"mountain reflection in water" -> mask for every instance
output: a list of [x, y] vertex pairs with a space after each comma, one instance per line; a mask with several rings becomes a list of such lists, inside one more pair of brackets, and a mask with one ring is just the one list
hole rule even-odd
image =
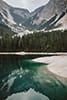
[[39, 93], [34, 91], [33, 89], [29, 89], [29, 91], [27, 92], [20, 93], [14, 94], [6, 99], [7, 100], [49, 100], [48, 97], [45, 96]]
[[[67, 86], [63, 84], [60, 80], [58, 80], [56, 76], [52, 74], [50, 74], [46, 67], [46, 61], [45, 63], [41, 63], [33, 62], [31, 59], [38, 57], [38, 55], [36, 56], [30, 55], [32, 56], [26, 55], [27, 56], [5, 55], [1, 55], [0, 58], [0, 100], [5, 100], [3, 99], [10, 100], [19, 100], [21, 99], [16, 99], [16, 98], [17, 96], [22, 94], [22, 100], [67, 100]], [[10, 96], [10, 98], [14, 97], [15, 99], [9, 99]], [[25, 95], [29, 96], [28, 97], [27, 99]], [[43, 69], [43, 67], [44, 68], [44, 72]], [[32, 93], [32, 97], [31, 95]], [[45, 69], [44, 67], [45, 66]]]

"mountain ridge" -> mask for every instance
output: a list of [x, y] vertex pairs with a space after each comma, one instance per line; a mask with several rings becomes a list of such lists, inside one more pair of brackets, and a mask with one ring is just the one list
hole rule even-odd
[[[26, 30], [40, 30], [45, 29], [43, 30], [48, 29], [46, 30], [50, 29], [49, 30], [51, 29], [58, 28], [58, 29], [63, 27], [60, 27], [64, 25], [63, 24], [61, 21], [63, 17], [63, 20], [67, 20], [67, 0], [62, 0], [64, 1], [58, 0], [49, 0], [49, 2], [47, 4], [40, 7], [36, 9], [32, 12], [30, 14], [29, 10], [26, 9], [13, 7], [9, 5], [5, 2], [1, 0], [0, 1], [0, 23], [3, 23], [7, 25], [12, 28], [12, 30], [17, 32], [19, 32], [17, 33], [22, 32]], [[67, 22], [66, 25], [67, 27]]]

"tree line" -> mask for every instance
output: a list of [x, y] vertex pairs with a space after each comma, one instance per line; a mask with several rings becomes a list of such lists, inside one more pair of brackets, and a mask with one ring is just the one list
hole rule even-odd
[[59, 31], [45, 32], [35, 32], [32, 34], [28, 34], [21, 37], [16, 36], [12, 37], [9, 32], [9, 34], [7, 34], [3, 35], [0, 39], [0, 52], [10, 52], [14, 51], [12, 52], [18, 51], [33, 52], [66, 52], [67, 50], [67, 30], [63, 31]]

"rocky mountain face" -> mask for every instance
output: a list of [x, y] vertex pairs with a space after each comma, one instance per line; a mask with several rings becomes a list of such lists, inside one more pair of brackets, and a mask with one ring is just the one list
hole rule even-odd
[[2, 0], [0, 0], [0, 25], [3, 24], [2, 27], [3, 25], [7, 26], [13, 30], [11, 31], [18, 32], [16, 33], [24, 32], [26, 30], [24, 25], [21, 25], [23, 24], [21, 23], [27, 19], [29, 15], [29, 11], [25, 9], [15, 8], [12, 7]]
[[[16, 24], [21, 22], [25, 19], [29, 18], [30, 13], [29, 12], [27, 9], [14, 8], [9, 5], [3, 1], [2, 0], [0, 1], [0, 5], [1, 11], [0, 9], [1, 13], [0, 13], [4, 18], [5, 19], [9, 21], [7, 22], [10, 22], [14, 24], [16, 23]], [[20, 20], [21, 20], [21, 21], [20, 22]]]
[[35, 30], [39, 29], [37, 30], [41, 29], [39, 30], [44, 29], [51, 29], [63, 27], [67, 26], [67, 0], [49, 0], [49, 2], [44, 6], [38, 8], [34, 11], [30, 13], [27, 9], [23, 9], [17, 8], [12, 7], [6, 3], [4, 1], [0, 0], [0, 23], [3, 23], [7, 25], [13, 29], [13, 30], [17, 32], [18, 31], [19, 33], [19, 31], [21, 32], [27, 29], [30, 30], [30, 29], [33, 30], [33, 29]]
[[[41, 7], [37, 9], [33, 12], [32, 11], [31, 17], [31, 21], [32, 25], [37, 26], [39, 28], [47, 28], [51, 26], [52, 25], [52, 26], [58, 22], [63, 16], [64, 18], [64, 16], [67, 12], [67, 0], [50, 0], [46, 5]], [[52, 23], [53, 23], [54, 24], [52, 24]]]

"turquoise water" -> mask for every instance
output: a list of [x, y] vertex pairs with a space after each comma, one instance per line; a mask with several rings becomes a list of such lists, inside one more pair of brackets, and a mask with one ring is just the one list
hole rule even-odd
[[[8, 96], [12, 96], [13, 94], [22, 93], [24, 92], [28, 94], [29, 96], [28, 92], [30, 89], [34, 90], [33, 92], [34, 94], [37, 93], [41, 93], [43, 95], [48, 97], [50, 99], [48, 100], [63, 100], [67, 100], [67, 88], [66, 83], [64, 84], [61, 80], [60, 81], [58, 77], [57, 79], [57, 76], [52, 74], [47, 70], [46, 66], [47, 66], [46, 62], [44, 63], [37, 63], [32, 61], [31, 59], [38, 57], [38, 54], [37, 56], [33, 55], [35, 56], [30, 55], [32, 56], [27, 55], [29, 56], [24, 56], [8, 55], [1, 55], [0, 58], [0, 100], [4, 100], [8, 98]], [[35, 95], [34, 95], [33, 100], [36, 100], [34, 99]], [[23, 99], [26, 100], [28, 99]], [[49, 99], [45, 99], [46, 100], [47, 100]], [[12, 100], [14, 100], [13, 98]], [[43, 98], [42, 100], [44, 100]]]

